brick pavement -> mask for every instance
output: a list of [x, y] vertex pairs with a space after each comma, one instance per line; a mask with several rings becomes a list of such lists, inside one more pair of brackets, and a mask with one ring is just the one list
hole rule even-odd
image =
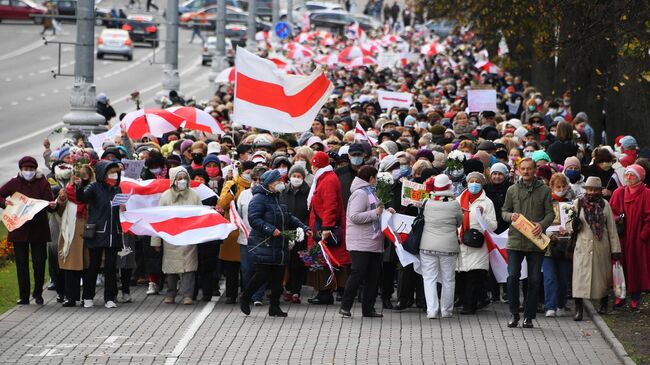
[[266, 315], [269, 306], [253, 307], [249, 318], [243, 315], [236, 306], [215, 302], [187, 306], [162, 304], [162, 296], [145, 297], [143, 286], [133, 291], [134, 303], [122, 304], [114, 310], [105, 309], [98, 294], [95, 308], [63, 308], [50, 297], [44, 306], [30, 305], [16, 308], [0, 319], [0, 363], [53, 364], [218, 364], [264, 363], [277, 364], [371, 364], [375, 363], [440, 364], [618, 364], [617, 358], [591, 320], [576, 323], [569, 317], [548, 319], [540, 316], [532, 330], [510, 329], [505, 326], [508, 316], [506, 304], [494, 304], [475, 315], [467, 316], [456, 315], [450, 319], [430, 320], [415, 308], [401, 312], [384, 310], [384, 319], [361, 318], [358, 303], [353, 309], [353, 319], [342, 318], [337, 314], [338, 306], [281, 305], [290, 315], [286, 318], [271, 318]]

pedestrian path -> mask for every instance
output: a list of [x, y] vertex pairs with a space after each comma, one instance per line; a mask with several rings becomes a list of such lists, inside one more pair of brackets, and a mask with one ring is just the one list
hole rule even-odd
[[537, 318], [534, 329], [507, 329], [507, 304], [493, 304], [476, 315], [430, 320], [414, 308], [401, 312], [384, 310], [384, 319], [361, 318], [360, 307], [355, 303], [352, 319], [339, 317], [337, 306], [281, 305], [290, 314], [286, 319], [265, 316], [269, 306], [253, 307], [250, 317], [244, 316], [236, 305], [227, 305], [216, 301], [187, 306], [162, 304], [162, 296], [146, 297], [142, 286], [133, 291], [134, 303], [120, 304], [117, 309], [105, 309], [99, 295], [94, 309], [63, 308], [50, 297], [44, 306], [29, 305], [13, 309], [0, 319], [0, 363], [5, 364], [240, 364], [354, 364], [518, 364], [618, 364], [618, 359], [592, 321], [574, 322], [570, 317], [556, 318]]

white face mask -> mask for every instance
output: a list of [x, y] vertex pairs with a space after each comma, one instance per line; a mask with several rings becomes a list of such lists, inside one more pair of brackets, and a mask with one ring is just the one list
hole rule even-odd
[[162, 172], [162, 168], [154, 168], [150, 169], [150, 172], [154, 174], [154, 175], [158, 175]]
[[35, 177], [36, 173], [36, 171], [33, 171], [21, 170], [21, 175], [25, 180], [30, 181]]
[[554, 194], [559, 197], [564, 197], [566, 195], [567, 191], [554, 191]]
[[284, 183], [281, 182], [277, 184], [274, 189], [276, 193], [282, 193], [285, 189], [286, 187]]
[[296, 188], [301, 186], [303, 183], [303, 179], [301, 178], [295, 177], [291, 177], [290, 180], [291, 185]]
[[549, 113], [552, 115], [556, 114], [558, 111], [558, 109], [554, 108], [549, 108]]
[[277, 169], [279, 173], [283, 176], [285, 176], [287, 174], [288, 170], [287, 168], [279, 168]]
[[179, 179], [176, 183], [176, 186], [179, 191], [182, 191], [186, 189], [188, 185], [188, 181], [184, 179], [180, 180]]
[[107, 177], [108, 179], [117, 180], [119, 176], [118, 173], [111, 173], [107, 175]]

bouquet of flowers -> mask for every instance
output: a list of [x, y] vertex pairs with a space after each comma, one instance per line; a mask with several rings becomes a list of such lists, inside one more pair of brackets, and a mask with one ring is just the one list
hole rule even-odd
[[305, 234], [303, 229], [302, 228], [298, 228], [295, 230], [287, 230], [281, 231], [282, 237], [288, 240], [289, 242], [289, 250], [293, 249], [293, 248], [297, 242], [302, 242], [305, 238]]
[[455, 151], [451, 151], [447, 157], [446, 166], [448, 170], [462, 170], [463, 168], [463, 163], [466, 159], [466, 157], [463, 152], [462, 152], [458, 150], [453, 150]]
[[323, 255], [320, 247], [318, 244], [314, 244], [312, 247], [305, 250], [298, 251], [298, 255], [303, 262], [305, 266], [309, 268], [310, 271], [317, 271], [325, 267], [327, 263], [326, 262]]
[[391, 201], [391, 192], [394, 181], [391, 174], [387, 172], [378, 173], [377, 178], [376, 194], [379, 201], [385, 206], [389, 205]]
[[90, 164], [90, 157], [88, 153], [83, 149], [79, 147], [74, 146], [70, 148], [70, 156], [72, 161], [73, 167], [73, 172], [75, 175], [80, 177], [79, 173], [82, 167], [87, 164]]

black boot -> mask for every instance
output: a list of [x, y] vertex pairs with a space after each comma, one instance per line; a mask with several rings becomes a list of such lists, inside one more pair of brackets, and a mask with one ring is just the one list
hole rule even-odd
[[574, 321], [582, 321], [583, 319], [583, 299], [581, 298], [576, 298], [574, 299], [575, 305], [575, 310]]
[[270, 306], [269, 309], [269, 316], [274, 317], [287, 317], [287, 313], [282, 311], [279, 306]]
[[513, 315], [510, 320], [507, 324], [507, 325], [509, 328], [513, 328], [517, 327], [520, 319], [521, 318], [517, 315]]
[[607, 314], [608, 310], [608, 295], [600, 300], [600, 306], [598, 310], [598, 313], [602, 315]]
[[390, 298], [387, 298], [382, 300], [382, 307], [385, 309], [393, 309], [393, 306]]

